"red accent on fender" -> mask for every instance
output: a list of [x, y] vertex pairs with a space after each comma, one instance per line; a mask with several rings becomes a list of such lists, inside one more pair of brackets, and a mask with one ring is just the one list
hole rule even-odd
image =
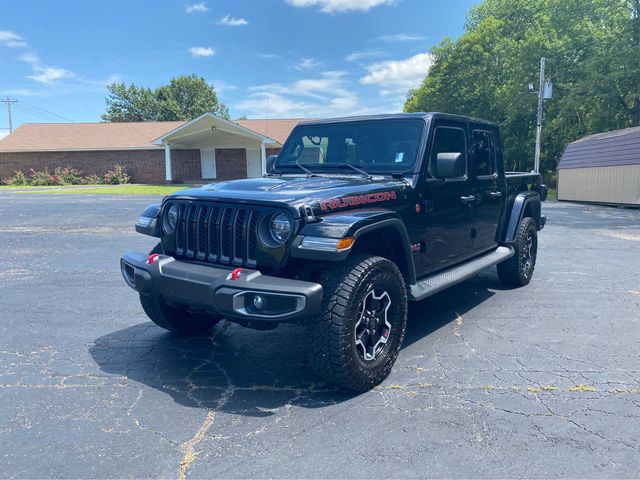
[[148, 264], [154, 264], [157, 260], [159, 256], [160, 255], [156, 253], [152, 253], [154, 254], [149, 255]]
[[242, 273], [242, 268], [235, 268], [231, 273], [230, 280], [235, 281], [237, 281], [240, 277], [241, 271]]

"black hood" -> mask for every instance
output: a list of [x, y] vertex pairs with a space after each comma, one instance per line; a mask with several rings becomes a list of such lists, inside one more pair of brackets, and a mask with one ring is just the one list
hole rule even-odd
[[[351, 205], [326, 203], [334, 200], [384, 192], [388, 192], [386, 199], [402, 199], [406, 185], [405, 181], [382, 177], [367, 178], [341, 175], [339, 176], [287, 177], [272, 177], [227, 181], [184, 190], [172, 194], [167, 198], [183, 198], [245, 203], [278, 204], [296, 210], [305, 205], [311, 206], [315, 214], [336, 209], [344, 209]], [[369, 196], [358, 203], [367, 203], [366, 200], [384, 201], [379, 195], [375, 197]]]

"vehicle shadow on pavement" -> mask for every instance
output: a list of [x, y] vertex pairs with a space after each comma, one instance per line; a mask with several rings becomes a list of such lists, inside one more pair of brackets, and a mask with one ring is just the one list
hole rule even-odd
[[[123, 382], [134, 381], [169, 394], [175, 402], [192, 408], [203, 408], [256, 417], [267, 417], [274, 414], [275, 409], [288, 405], [317, 408], [346, 401], [356, 396], [321, 382], [311, 370], [306, 360], [306, 340], [304, 327], [286, 324], [269, 331], [254, 331], [230, 323], [216, 327], [210, 337], [185, 338], [166, 332], [151, 322], [146, 322], [107, 334], [95, 340], [89, 351], [101, 370], [111, 375], [121, 376]], [[420, 341], [436, 330], [453, 321], [493, 295], [499, 284], [490, 278], [477, 278], [453, 287], [411, 307], [404, 347]]]

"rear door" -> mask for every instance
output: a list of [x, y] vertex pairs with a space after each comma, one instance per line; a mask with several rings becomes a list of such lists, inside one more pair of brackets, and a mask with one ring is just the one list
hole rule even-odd
[[479, 125], [470, 124], [471, 152], [471, 176], [474, 184], [473, 193], [475, 200], [473, 206], [473, 247], [475, 254], [496, 247], [496, 232], [502, 210], [505, 194], [501, 185], [497, 164], [498, 140], [493, 129]]
[[[424, 222], [424, 247], [422, 257], [422, 275], [442, 269], [464, 260], [472, 255], [472, 241], [471, 237], [472, 221], [472, 207], [468, 200], [472, 194], [473, 186], [468, 174], [468, 147], [466, 123], [440, 120], [436, 122], [432, 136], [431, 146], [427, 153], [428, 163], [424, 193], [425, 203], [427, 210], [423, 216]], [[464, 159], [457, 178], [439, 179], [435, 167], [437, 153], [462, 153]]]

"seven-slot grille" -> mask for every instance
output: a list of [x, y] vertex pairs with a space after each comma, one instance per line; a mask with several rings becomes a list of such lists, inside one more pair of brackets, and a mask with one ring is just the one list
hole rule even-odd
[[238, 266], [257, 267], [257, 235], [258, 223], [262, 214], [260, 210], [249, 207], [234, 205], [228, 205], [206, 202], [194, 202], [186, 203], [182, 202], [178, 204], [178, 215], [175, 232], [176, 240], [175, 255], [191, 259], [221, 264]]

